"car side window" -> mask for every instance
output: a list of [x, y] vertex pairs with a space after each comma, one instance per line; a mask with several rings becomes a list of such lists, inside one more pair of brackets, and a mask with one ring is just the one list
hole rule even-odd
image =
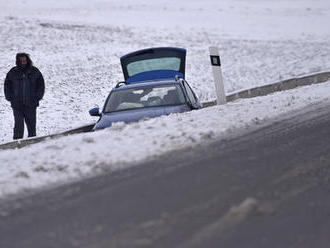
[[197, 99], [195, 95], [190, 87], [187, 82], [184, 82], [184, 86], [188, 95], [189, 98], [192, 104], [196, 104], [197, 103]]

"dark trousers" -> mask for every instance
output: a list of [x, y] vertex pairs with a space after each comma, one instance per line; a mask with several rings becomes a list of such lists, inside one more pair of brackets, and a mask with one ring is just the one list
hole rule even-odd
[[13, 139], [19, 139], [23, 138], [24, 132], [24, 120], [25, 122], [27, 127], [28, 133], [28, 137], [31, 137], [36, 136], [36, 107], [31, 107], [23, 106], [22, 108], [16, 109], [18, 108], [13, 108], [14, 119], [15, 123], [14, 128], [14, 134]]

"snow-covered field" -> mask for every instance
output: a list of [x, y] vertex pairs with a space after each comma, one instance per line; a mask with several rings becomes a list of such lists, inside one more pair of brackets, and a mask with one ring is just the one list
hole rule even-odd
[[[41, 136], [92, 122], [87, 110], [97, 105], [102, 105], [110, 89], [122, 78], [119, 57], [134, 50], [158, 46], [176, 46], [186, 48], [188, 52], [186, 77], [202, 101], [214, 99], [215, 94], [208, 54], [208, 46], [219, 46], [222, 59], [226, 93], [274, 82], [287, 78], [322, 71], [330, 70], [330, 0], [208, 0], [204, 1], [190, 0], [155, 0], [151, 1], [133, 0], [120, 1], [116, 0], [52, 0], [48, 1], [36, 0], [1, 1], [0, 22], [0, 46], [1, 50], [0, 73], [3, 79], [14, 63], [15, 53], [22, 51], [30, 53], [35, 65], [43, 72], [46, 82], [46, 94], [39, 107], [37, 132]], [[105, 171], [111, 171], [162, 153], [226, 135], [227, 131], [255, 124], [283, 113], [318, 102], [329, 101], [330, 93], [330, 82], [324, 84], [311, 86], [258, 98], [238, 101], [219, 107], [215, 107], [178, 115], [172, 115], [128, 125], [119, 124], [110, 129], [94, 133], [78, 135], [45, 142], [18, 150], [0, 151], [0, 196], [61, 182]], [[9, 104], [5, 100], [1, 83], [0, 100], [0, 143], [10, 141], [12, 136], [13, 117]]]

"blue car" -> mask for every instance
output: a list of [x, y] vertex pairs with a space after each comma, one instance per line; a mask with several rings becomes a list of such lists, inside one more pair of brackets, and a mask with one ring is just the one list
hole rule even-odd
[[142, 119], [156, 117], [173, 113], [179, 113], [201, 108], [202, 106], [192, 89], [185, 80], [185, 68], [186, 50], [181, 48], [163, 47], [161, 48], [153, 48], [141, 50], [126, 55], [120, 58], [125, 81], [119, 83], [112, 89], [107, 98], [102, 111], [100, 112], [99, 108], [94, 108], [89, 111], [90, 115], [100, 117], [92, 130], [102, 129], [110, 126], [115, 122], [126, 122], [126, 123], [138, 121]]

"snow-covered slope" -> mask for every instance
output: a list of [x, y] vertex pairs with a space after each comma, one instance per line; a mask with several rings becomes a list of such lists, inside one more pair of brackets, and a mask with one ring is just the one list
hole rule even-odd
[[[226, 92], [272, 83], [285, 78], [321, 71], [330, 70], [330, 30], [328, 26], [330, 19], [330, 2], [326, 0], [224, 0], [190, 1], [156, 0], [151, 1], [133, 0], [122, 1], [114, 0], [48, 0], [28, 0], [8, 1], [0, 0], [1, 7], [0, 20], [0, 46], [1, 50], [0, 73], [2, 80], [14, 63], [15, 53], [22, 51], [30, 53], [35, 65], [43, 72], [46, 82], [46, 94], [39, 107], [37, 131], [39, 135], [49, 134], [94, 121], [87, 111], [95, 105], [102, 105], [110, 89], [122, 78], [119, 57], [129, 52], [147, 47], [162, 46], [178, 46], [188, 49], [187, 66], [187, 78], [202, 101], [214, 99], [215, 95], [207, 48], [211, 45], [219, 46], [221, 53]], [[120, 168], [124, 163], [138, 160], [166, 151], [193, 144], [204, 139], [225, 135], [227, 130], [248, 125], [314, 102], [327, 101], [329, 97], [329, 83], [265, 97], [234, 102], [222, 107], [217, 107], [180, 115], [173, 115], [130, 125], [118, 124], [114, 128], [100, 132], [75, 136], [47, 142], [20, 150], [0, 151], [0, 184], [1, 194], [16, 192], [23, 188], [35, 187], [104, 170]], [[2, 83], [0, 89], [0, 143], [11, 140], [13, 119], [9, 103], [4, 100]], [[124, 155], [117, 150], [124, 145], [130, 151]], [[139, 144], [139, 139], [147, 142], [137, 150], [133, 144]], [[103, 150], [105, 146], [112, 149]]]
[[216, 106], [181, 114], [174, 114], [130, 124], [118, 123], [111, 128], [96, 132], [70, 136], [44, 142], [17, 150], [5, 150], [0, 152], [1, 175], [0, 180], [0, 196], [25, 190], [27, 191], [36, 188], [77, 179], [99, 173], [108, 172], [132, 166], [138, 162], [181, 148], [194, 146], [201, 142], [206, 142], [225, 137], [236, 130], [259, 124], [268, 119], [273, 118], [283, 113], [303, 108], [311, 104], [323, 102], [330, 102], [330, 81], [326, 83], [303, 87], [285, 92], [281, 92], [262, 97], [241, 100], [221, 106]]

